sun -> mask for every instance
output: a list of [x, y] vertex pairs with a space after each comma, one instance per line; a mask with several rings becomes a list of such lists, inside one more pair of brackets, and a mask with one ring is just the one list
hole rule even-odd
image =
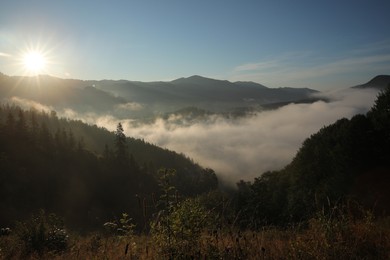
[[36, 75], [42, 73], [46, 70], [47, 60], [47, 59], [44, 54], [44, 53], [37, 51], [27, 51], [22, 57], [22, 63], [26, 71], [30, 74]]
[[25, 77], [32, 77], [37, 79], [41, 78], [38, 76], [57, 74], [60, 68], [57, 60], [58, 56], [52, 56], [56, 51], [58, 44], [49, 40], [45, 41], [37, 40], [39, 41], [27, 40], [20, 48], [19, 47], [17, 53], [13, 57], [14, 62], [12, 65], [14, 66], [16, 74], [20, 74]]

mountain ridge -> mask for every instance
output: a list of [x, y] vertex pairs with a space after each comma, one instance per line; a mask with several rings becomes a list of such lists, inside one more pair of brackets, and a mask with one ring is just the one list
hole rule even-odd
[[[51, 106], [55, 109], [63, 109], [69, 107], [84, 112], [115, 113], [115, 116], [126, 116], [134, 117], [153, 116], [182, 109], [191, 106], [214, 112], [228, 112], [240, 107], [252, 108], [271, 103], [296, 102], [300, 100], [307, 100], [316, 90], [305, 88], [269, 88], [256, 82], [231, 82], [227, 80], [219, 80], [195, 75], [185, 78], [180, 78], [170, 81], [147, 82], [124, 80], [91, 80], [63, 79], [46, 75], [34, 77], [8, 76], [0, 73], [0, 95], [4, 98], [18, 97], [28, 99]], [[124, 110], [125, 107], [132, 108], [137, 107], [137, 109], [129, 110]], [[135, 106], [124, 106], [128, 103], [135, 104]]]
[[390, 75], [377, 75], [366, 83], [354, 86], [351, 88], [358, 88], [362, 89], [369, 88], [383, 89], [390, 85]]
[[[293, 88], [289, 87], [269, 88], [261, 84], [250, 81], [238, 81], [234, 82], [204, 77], [199, 75], [195, 75], [180, 78], [169, 81], [162, 81], [148, 82], [125, 80], [92, 80], [64, 79], [47, 75], [42, 75], [35, 77], [9, 76], [0, 73], [0, 95], [4, 101], [10, 100], [15, 97], [25, 100], [30, 100], [50, 107], [54, 110], [72, 109], [77, 112], [86, 113], [109, 114], [119, 118], [133, 118], [138, 119], [146, 117], [151, 118], [168, 113], [173, 113], [187, 107], [194, 107], [214, 113], [227, 114], [238, 111], [251, 111], [261, 109], [274, 109], [291, 103], [314, 102], [320, 99], [312, 95], [320, 91], [308, 88]], [[352, 87], [361, 89], [368, 88], [384, 89], [390, 82], [390, 75], [378, 75], [366, 83]]]

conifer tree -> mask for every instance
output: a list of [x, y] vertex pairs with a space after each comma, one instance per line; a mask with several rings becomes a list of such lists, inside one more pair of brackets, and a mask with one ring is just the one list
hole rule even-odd
[[121, 123], [118, 123], [117, 128], [115, 134], [115, 155], [117, 160], [121, 163], [125, 163], [126, 162], [128, 158], [128, 154], [126, 141], [126, 137]]

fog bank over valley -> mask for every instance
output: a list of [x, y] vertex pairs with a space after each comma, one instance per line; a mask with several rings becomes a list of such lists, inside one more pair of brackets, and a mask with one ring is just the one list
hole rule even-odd
[[[319, 130], [343, 117], [350, 118], [354, 115], [366, 113], [373, 104], [379, 89], [384, 88], [390, 80], [389, 76], [378, 76], [363, 85], [334, 91], [322, 92], [304, 88], [299, 89], [285, 88], [271, 89], [256, 83], [222, 81], [196, 76], [165, 82], [146, 83], [127, 81], [69, 81], [43, 76], [40, 85], [28, 79], [19, 79], [23, 87], [4, 88], [16, 84], [13, 78], [3, 75], [4, 82], [10, 82], [4, 86], [2, 102], [15, 104], [27, 109], [31, 107], [49, 113], [54, 110], [59, 117], [79, 120], [115, 131], [117, 124], [121, 122], [127, 136], [141, 139], [158, 146], [184, 154], [202, 166], [212, 168], [222, 180], [235, 182], [241, 179], [250, 180], [266, 171], [281, 169], [291, 161], [305, 139]], [[61, 91], [55, 92], [50, 86], [55, 83], [60, 86]], [[254, 97], [250, 102], [243, 97]], [[58, 103], [64, 95], [66, 99]], [[35, 88], [36, 92], [28, 91]]]
[[[141, 123], [132, 119], [119, 119], [111, 115], [100, 115], [93, 113], [79, 113], [71, 109], [58, 110], [58, 115], [73, 119], [79, 119], [90, 124], [94, 124], [114, 131], [118, 122], [123, 124], [126, 135], [131, 137], [138, 138], [165, 148], [184, 154], [203, 166], [213, 168], [220, 178], [226, 181], [236, 182], [241, 179], [249, 180], [266, 171], [280, 169], [290, 162], [305, 139], [323, 127], [343, 117], [350, 118], [354, 115], [366, 113], [373, 104], [378, 92], [372, 89], [357, 90], [353, 89], [346, 89], [317, 95], [330, 99], [330, 102], [319, 101], [307, 104], [290, 104], [275, 110], [262, 111], [248, 117], [229, 118], [212, 114], [197, 120], [188, 121], [180, 115], [174, 115], [164, 118], [159, 117], [148, 123]], [[13, 102], [19, 102], [19, 105], [28, 101], [14, 98]]]

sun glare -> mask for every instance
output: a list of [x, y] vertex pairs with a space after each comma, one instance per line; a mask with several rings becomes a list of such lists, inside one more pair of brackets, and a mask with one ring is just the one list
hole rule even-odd
[[36, 51], [30, 51], [23, 55], [22, 62], [24, 66], [24, 67], [28, 73], [36, 75], [45, 71], [47, 61], [43, 53]]

